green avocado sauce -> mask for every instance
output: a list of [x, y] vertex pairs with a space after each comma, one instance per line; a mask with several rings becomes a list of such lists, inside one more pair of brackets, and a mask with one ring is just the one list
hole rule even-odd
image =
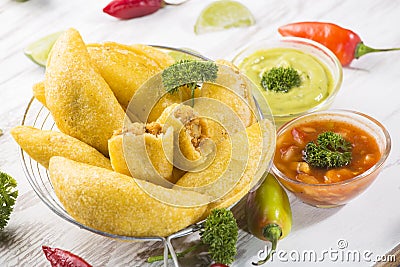
[[[257, 84], [259, 89], [267, 100], [273, 115], [288, 115], [306, 111], [311, 108], [317, 105], [329, 96], [333, 89], [334, 82], [332, 75], [326, 65], [312, 55], [304, 53], [298, 50], [289, 48], [275, 48], [266, 50], [259, 50], [248, 56], [239, 64], [239, 68], [254, 82]], [[265, 89], [261, 87], [261, 80], [263, 73], [274, 67], [291, 67], [298, 71], [301, 77], [301, 85], [293, 88], [287, 92], [278, 92]]]

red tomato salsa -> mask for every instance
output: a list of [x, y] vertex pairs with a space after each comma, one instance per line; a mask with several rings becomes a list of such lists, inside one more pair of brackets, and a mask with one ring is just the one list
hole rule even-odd
[[[277, 168], [288, 177], [295, 180], [310, 184], [327, 184], [339, 182], [350, 179], [364, 172], [373, 166], [380, 159], [381, 155], [379, 147], [375, 139], [366, 131], [351, 124], [341, 121], [323, 120], [321, 121], [310, 121], [296, 126], [288, 130], [278, 137], [277, 142], [274, 163]], [[308, 142], [315, 142], [319, 134], [329, 131], [339, 134], [346, 140], [352, 144], [352, 160], [348, 165], [336, 168], [320, 168], [311, 166], [303, 160], [302, 152]]]

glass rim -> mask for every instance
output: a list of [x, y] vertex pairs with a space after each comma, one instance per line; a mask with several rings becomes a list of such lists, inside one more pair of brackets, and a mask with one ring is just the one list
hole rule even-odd
[[[238, 60], [245, 55], [251, 49], [260, 46], [265, 43], [268, 47], [264, 49], [273, 49], [275, 43], [277, 46], [282, 43], [290, 43], [303, 45], [309, 47], [315, 51], [322, 52], [325, 58], [333, 63], [333, 69], [327, 66], [330, 71], [333, 78], [334, 78], [335, 84], [330, 94], [322, 101], [318, 104], [308, 109], [303, 111], [285, 114], [272, 114], [277, 121], [290, 119], [296, 116], [301, 116], [311, 112], [314, 112], [319, 110], [333, 101], [340, 89], [343, 81], [343, 68], [339, 60], [335, 54], [331, 50], [325, 46], [315, 41], [306, 38], [296, 37], [281, 37], [278, 39], [262, 39], [255, 41], [244, 47], [240, 49], [238, 53], [234, 56], [231, 62], [236, 65], [238, 64]], [[293, 48], [298, 50], [301, 51], [301, 49]], [[324, 63], [324, 61], [323, 64], [328, 65]]]
[[388, 157], [390, 153], [391, 149], [391, 138], [389, 133], [387, 129], [378, 121], [374, 118], [370, 116], [360, 112], [351, 110], [343, 109], [331, 109], [333, 110], [318, 111], [307, 114], [303, 116], [298, 117], [291, 120], [282, 125], [278, 130], [276, 135], [277, 137], [290, 127], [294, 125], [299, 121], [305, 118], [314, 116], [323, 115], [331, 115], [340, 114], [352, 119], [355, 114], [357, 117], [365, 119], [373, 123], [371, 124], [383, 132], [384, 147], [380, 159], [371, 167], [362, 173], [349, 179], [338, 182], [326, 184], [311, 184], [295, 180], [288, 177], [279, 170], [273, 162], [271, 169], [278, 179], [281, 179], [287, 182], [294, 184], [312, 187], [324, 187], [345, 185], [362, 179], [368, 176], [381, 168]]

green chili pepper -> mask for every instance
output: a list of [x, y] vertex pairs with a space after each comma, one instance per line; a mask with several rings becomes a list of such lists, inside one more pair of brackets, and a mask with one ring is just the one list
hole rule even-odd
[[292, 214], [289, 200], [285, 191], [272, 174], [266, 173], [264, 176], [264, 181], [256, 190], [248, 194], [246, 209], [247, 223], [249, 231], [258, 238], [272, 243], [272, 247], [265, 259], [253, 263], [253, 265], [261, 265], [268, 261], [272, 252], [276, 250], [278, 240], [283, 238], [289, 234], [292, 224]]

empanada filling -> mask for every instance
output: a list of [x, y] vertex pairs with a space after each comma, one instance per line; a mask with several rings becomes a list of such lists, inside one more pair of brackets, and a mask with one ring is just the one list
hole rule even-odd
[[151, 134], [155, 135], [156, 136], [162, 133], [163, 128], [160, 123], [155, 122], [151, 122], [151, 123], [145, 125], [145, 132]]
[[207, 128], [206, 123], [204, 119], [198, 117], [195, 113], [194, 109], [189, 106], [181, 105], [179, 108], [175, 109], [174, 114], [175, 117], [180, 120], [183, 125], [184, 123], [185, 130], [191, 138], [191, 142], [194, 148], [198, 151], [202, 140], [207, 139], [206, 128]]
[[152, 122], [148, 124], [146, 124], [135, 122], [136, 123], [131, 123], [127, 125], [119, 132], [115, 133], [115, 135], [117, 135], [129, 133], [135, 135], [142, 135], [146, 133], [151, 134], [157, 136], [162, 133], [163, 128], [161, 124], [156, 122]]
[[191, 142], [195, 149], [198, 150], [202, 140], [206, 139], [207, 137], [205, 129], [206, 129], [206, 124], [204, 120], [200, 118], [194, 118], [185, 124], [185, 128], [187, 133], [188, 133], [191, 138]]

